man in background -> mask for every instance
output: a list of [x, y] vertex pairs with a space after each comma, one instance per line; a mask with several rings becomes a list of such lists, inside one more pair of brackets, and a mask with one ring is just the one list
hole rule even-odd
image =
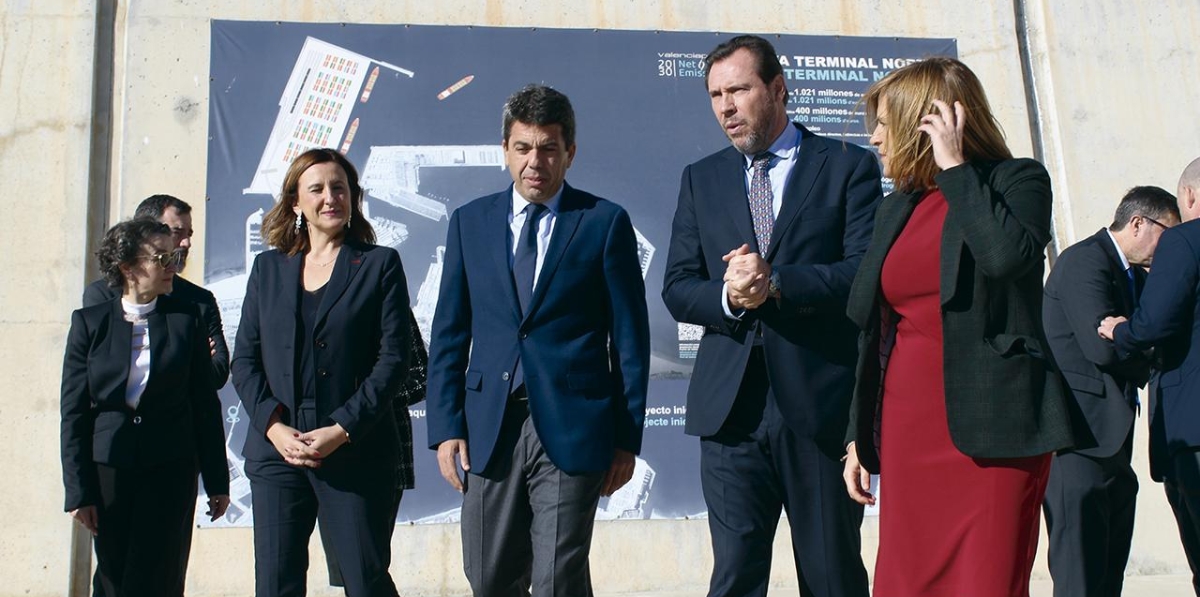
[[1071, 412], [1076, 447], [1055, 455], [1043, 504], [1049, 535], [1049, 567], [1053, 580], [1055, 597], [1119, 597], [1132, 538], [1138, 481], [1131, 465], [1134, 422], [1138, 408], [1137, 390], [1149, 379], [1150, 363], [1141, 351], [1119, 356], [1114, 346], [1095, 334], [1096, 324], [1107, 316], [1130, 316], [1135, 309], [1160, 236], [1180, 219], [1174, 196], [1159, 187], [1141, 186], [1130, 189], [1117, 206], [1112, 225], [1062, 251], [1044, 286], [1043, 323], [1050, 350], [1072, 393]]

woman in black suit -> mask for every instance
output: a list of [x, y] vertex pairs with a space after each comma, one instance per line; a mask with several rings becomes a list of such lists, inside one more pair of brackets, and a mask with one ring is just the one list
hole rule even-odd
[[110, 285], [123, 291], [121, 297], [74, 311], [67, 340], [61, 392], [61, 448], [67, 511], [93, 534], [98, 563], [94, 578], [94, 592], [105, 595], [182, 596], [197, 495], [197, 469], [201, 473], [209, 500], [209, 516], [215, 521], [227, 509], [229, 482], [219, 401], [211, 379], [207, 332], [193, 303], [169, 297], [178, 260], [169, 227], [149, 218], [121, 222], [107, 232], [98, 253], [101, 270]]
[[393, 400], [407, 374], [410, 340], [407, 285], [399, 256], [393, 249], [373, 245], [374, 232], [361, 211], [362, 193], [354, 166], [334, 149], [312, 149], [295, 158], [286, 174], [278, 204], [264, 219], [262, 235], [273, 249], [257, 256], [249, 278], [232, 363], [233, 381], [252, 423], [243, 451], [252, 490], [257, 597], [304, 595], [309, 536], [318, 520], [338, 563], [348, 596], [396, 596], [390, 574], [390, 530], [393, 525], [398, 451], [397, 416], [407, 416]]
[[896, 70], [870, 88], [864, 99], [885, 174], [897, 187], [878, 207], [872, 241], [862, 260], [848, 299], [848, 316], [863, 329], [844, 474], [849, 496], [861, 503], [871, 503], [869, 471], [881, 473], [888, 490], [880, 503], [880, 544], [874, 580], [875, 594], [891, 597], [953, 595], [984, 597], [1027, 596], [1051, 453], [1072, 443], [1063, 386], [1046, 353], [1041, 320], [1044, 249], [1051, 237], [1051, 187], [1047, 171], [1035, 160], [1013, 159], [978, 79], [962, 62], [949, 58], [930, 58]]

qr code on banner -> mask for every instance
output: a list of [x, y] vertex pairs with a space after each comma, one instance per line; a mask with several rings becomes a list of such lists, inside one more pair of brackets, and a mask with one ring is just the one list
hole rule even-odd
[[702, 339], [704, 331], [704, 327], [699, 325], [683, 323], [678, 323], [678, 340], [681, 342], [698, 342]]

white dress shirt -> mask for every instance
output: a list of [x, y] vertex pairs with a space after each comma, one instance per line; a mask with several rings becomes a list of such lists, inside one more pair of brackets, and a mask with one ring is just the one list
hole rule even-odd
[[146, 304], [134, 304], [121, 299], [123, 311], [132, 322], [132, 335], [129, 374], [127, 380], [125, 395], [125, 402], [132, 409], [136, 410], [140, 403], [140, 399], [147, 385], [150, 372], [150, 332], [146, 317], [156, 309], [157, 297]]

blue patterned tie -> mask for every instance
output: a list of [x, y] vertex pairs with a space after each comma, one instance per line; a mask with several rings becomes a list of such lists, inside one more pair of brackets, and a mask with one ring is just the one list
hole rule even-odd
[[771, 152], [765, 152], [755, 156], [752, 162], [753, 171], [749, 193], [749, 206], [753, 221], [754, 229], [760, 255], [766, 255], [769, 248], [774, 221], [773, 200], [773, 193], [770, 179], [769, 170], [771, 159], [775, 157]]

